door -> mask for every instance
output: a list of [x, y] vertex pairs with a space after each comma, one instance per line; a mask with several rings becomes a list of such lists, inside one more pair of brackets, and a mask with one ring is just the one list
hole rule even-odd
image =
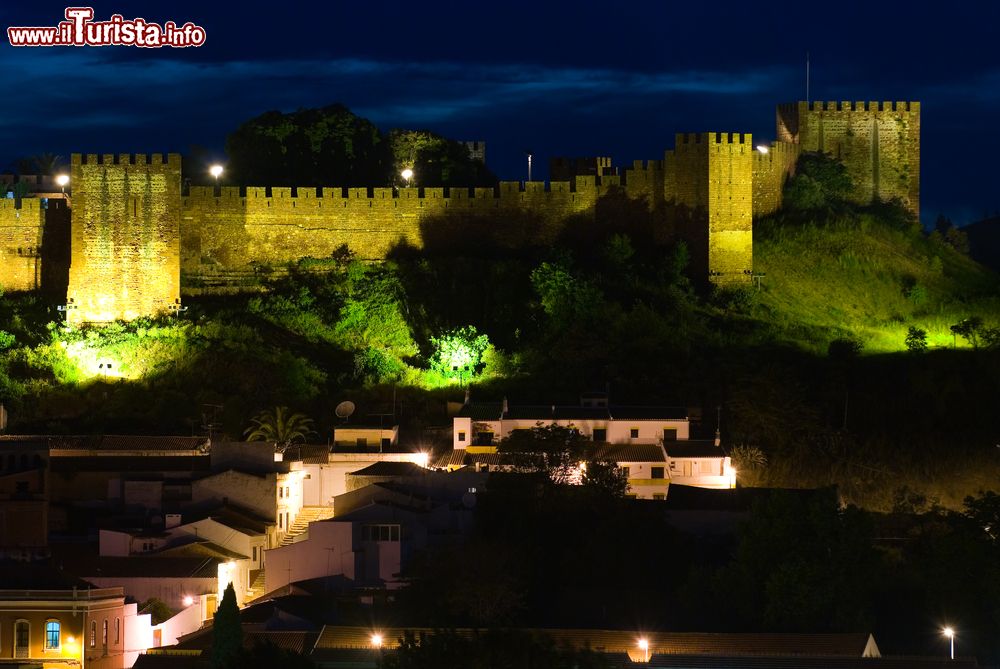
[[692, 463], [689, 461], [685, 461], [683, 464], [683, 476], [688, 477], [692, 477]]

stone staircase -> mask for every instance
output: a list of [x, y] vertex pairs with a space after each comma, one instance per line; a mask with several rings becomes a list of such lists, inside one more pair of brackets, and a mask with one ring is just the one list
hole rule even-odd
[[257, 571], [256, 576], [247, 591], [246, 596], [247, 601], [252, 600], [264, 594], [265, 582], [265, 569], [261, 569]]
[[334, 513], [333, 509], [329, 507], [317, 506], [307, 506], [302, 508], [286, 534], [281, 541], [280, 546], [286, 546], [295, 542], [297, 537], [307, 531], [309, 523], [326, 519], [333, 517]]

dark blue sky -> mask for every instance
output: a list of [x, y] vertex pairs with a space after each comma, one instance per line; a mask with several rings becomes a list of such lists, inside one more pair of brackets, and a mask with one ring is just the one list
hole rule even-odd
[[[117, 2], [94, 4], [97, 20], [116, 13], [162, 23], [191, 21], [207, 28], [207, 45], [192, 49], [86, 48], [11, 48], [4, 38], [0, 53], [4, 83], [0, 163], [40, 152], [184, 152], [194, 143], [222, 151], [226, 134], [246, 119], [271, 109], [288, 110], [340, 102], [384, 127], [427, 128], [458, 139], [486, 139], [489, 164], [502, 179], [525, 178], [523, 150], [530, 147], [543, 171], [551, 155], [612, 155], [618, 165], [661, 156], [676, 132], [753, 131], [756, 141], [774, 139], [774, 104], [804, 98], [804, 56], [811, 52], [813, 99], [922, 101], [922, 209], [925, 222], [944, 212], [962, 224], [999, 209], [1000, 59], [996, 46], [1000, 7], [994, 2], [901, 3], [606, 2], [392, 2], [243, 2]], [[0, 8], [2, 26], [56, 25], [66, 4], [43, 1]]]

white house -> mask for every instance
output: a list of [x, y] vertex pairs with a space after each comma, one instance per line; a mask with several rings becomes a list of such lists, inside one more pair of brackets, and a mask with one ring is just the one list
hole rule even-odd
[[468, 402], [459, 409], [453, 420], [453, 452], [437, 463], [450, 469], [471, 465], [479, 471], [505, 467], [496, 444], [516, 431], [554, 425], [573, 428], [595, 443], [591, 459], [613, 461], [625, 470], [629, 483], [628, 496], [644, 499], [665, 499], [671, 482], [710, 488], [726, 488], [735, 486], [735, 474], [729, 458], [716, 440], [690, 440], [690, 420], [686, 409], [673, 407], [607, 405], [599, 396], [583, 396], [580, 406], [550, 405], [514, 406], [507, 402], [474, 404]]
[[453, 449], [471, 450], [493, 446], [497, 440], [507, 437], [513, 430], [533, 428], [538, 424], [573, 427], [592, 441], [615, 444], [657, 444], [665, 441], [686, 440], [690, 434], [690, 423], [686, 409], [678, 407], [551, 405], [513, 406], [505, 400], [499, 403], [466, 403], [453, 419]]

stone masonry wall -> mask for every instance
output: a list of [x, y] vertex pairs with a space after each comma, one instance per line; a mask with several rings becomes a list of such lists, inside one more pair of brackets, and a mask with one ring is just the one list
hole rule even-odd
[[75, 323], [102, 322], [165, 313], [180, 303], [180, 155], [170, 154], [165, 161], [161, 155], [87, 155], [73, 154], [71, 158], [71, 177], [73, 189], [70, 260], [67, 321]]
[[899, 198], [915, 215], [919, 216], [920, 130], [920, 102], [839, 102], [801, 102], [779, 106], [777, 110], [777, 131], [779, 140], [797, 142], [801, 150], [824, 152], [843, 162], [855, 183], [854, 200], [865, 205], [877, 198], [883, 200]]
[[9, 291], [22, 291], [38, 289], [41, 285], [41, 252], [45, 215], [41, 200], [25, 198], [18, 202], [12, 199], [0, 199], [0, 288]]
[[797, 144], [781, 141], [770, 143], [767, 153], [753, 151], [753, 216], [760, 216], [772, 213], [780, 208], [782, 204], [784, 186], [788, 177], [794, 174], [799, 152]]

